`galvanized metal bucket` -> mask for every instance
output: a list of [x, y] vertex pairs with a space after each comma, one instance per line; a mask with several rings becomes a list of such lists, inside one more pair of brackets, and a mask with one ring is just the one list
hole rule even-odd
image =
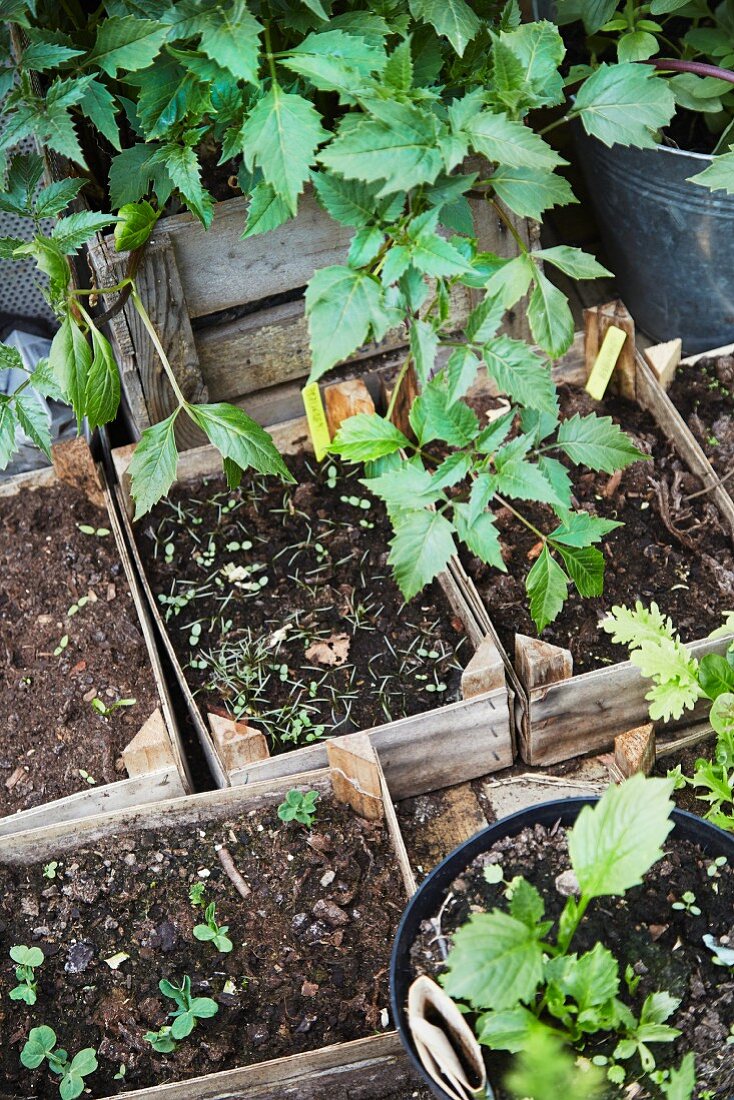
[[686, 181], [709, 165], [712, 157], [659, 146], [641, 150], [618, 145], [610, 148], [586, 134], [580, 124], [575, 123], [574, 135], [578, 158], [591, 197], [605, 249], [605, 260], [617, 278], [620, 295], [640, 327], [658, 342], [681, 336], [686, 355], [734, 342], [734, 197]]

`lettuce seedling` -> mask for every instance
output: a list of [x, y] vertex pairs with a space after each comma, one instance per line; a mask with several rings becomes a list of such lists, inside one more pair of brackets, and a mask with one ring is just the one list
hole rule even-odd
[[[734, 832], [734, 642], [729, 646], [725, 655], [710, 653], [698, 660], [684, 646], [669, 617], [662, 614], [654, 601], [648, 609], [638, 600], [634, 609], [616, 605], [602, 624], [614, 642], [628, 646], [631, 661], [653, 685], [647, 695], [651, 720], [678, 719], [702, 698], [710, 699], [709, 723], [717, 736], [713, 759], [698, 758], [692, 778], [686, 777], [679, 767], [669, 773], [679, 787], [687, 784], [701, 791], [698, 797], [710, 806], [704, 816], [722, 829]], [[728, 612], [723, 626], [710, 633], [709, 638], [724, 637], [734, 632], [734, 613]]]
[[284, 802], [279, 805], [277, 812], [280, 819], [286, 822], [294, 820], [308, 828], [312, 827], [316, 814], [316, 803], [319, 797], [318, 792], [314, 791], [302, 792], [296, 789], [291, 789], [287, 794]]
[[19, 984], [10, 991], [9, 995], [11, 1000], [21, 1000], [30, 1006], [35, 1005], [37, 998], [37, 983], [35, 971], [44, 961], [44, 955], [40, 948], [17, 945], [10, 948], [10, 957], [16, 964], [15, 976]]
[[200, 941], [213, 943], [217, 950], [222, 953], [230, 953], [234, 947], [232, 941], [226, 935], [229, 925], [220, 926], [216, 920], [216, 905], [213, 901], [205, 909], [205, 922], [194, 926], [193, 933], [195, 938]]
[[59, 1091], [62, 1100], [74, 1100], [81, 1095], [85, 1088], [85, 1078], [99, 1068], [94, 1048], [84, 1048], [69, 1061], [68, 1054], [64, 1049], [56, 1048], [57, 1039], [54, 1030], [46, 1025], [32, 1028], [20, 1056], [21, 1062], [27, 1069], [36, 1069], [47, 1059], [50, 1071], [60, 1076]]
[[205, 1019], [213, 1017], [218, 1011], [218, 1006], [213, 999], [206, 997], [191, 997], [191, 980], [188, 975], [183, 978], [180, 987], [164, 979], [159, 982], [159, 989], [164, 996], [174, 1001], [177, 1008], [168, 1014], [173, 1020], [170, 1030], [170, 1035], [173, 1040], [180, 1040], [190, 1035], [199, 1019]]
[[581, 955], [569, 949], [588, 907], [597, 898], [622, 895], [641, 882], [653, 864], [662, 857], [662, 846], [672, 827], [670, 819], [672, 780], [648, 779], [638, 774], [621, 786], [608, 788], [596, 806], [584, 806], [567, 838], [571, 864], [579, 894], [567, 898], [553, 939], [549, 935], [554, 923], [545, 919], [545, 902], [538, 889], [521, 876], [512, 880], [507, 911], [475, 912], [456, 932], [441, 980], [447, 993], [477, 1014], [476, 1030], [479, 1042], [495, 1050], [519, 1053], [545, 1032], [582, 1052], [589, 1037], [601, 1033], [617, 1034], [619, 1040], [606, 1076], [616, 1084], [624, 1080], [626, 1071], [618, 1063], [638, 1055], [644, 1074], [656, 1068], [649, 1043], [672, 1042], [680, 1033], [666, 1023], [680, 1002], [663, 991], [648, 995], [638, 1018], [620, 998], [620, 969], [618, 961], [601, 942]]

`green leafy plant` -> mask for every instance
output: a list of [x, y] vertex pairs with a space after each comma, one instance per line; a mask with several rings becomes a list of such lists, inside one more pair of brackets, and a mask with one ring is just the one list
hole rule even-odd
[[72, 1100], [81, 1095], [85, 1088], [84, 1078], [92, 1074], [98, 1067], [96, 1053], [93, 1048], [85, 1048], [78, 1052], [70, 1061], [66, 1051], [56, 1047], [57, 1039], [54, 1030], [46, 1025], [32, 1028], [20, 1056], [21, 1062], [27, 1069], [37, 1069], [44, 1061], [48, 1062], [49, 1069], [60, 1077], [59, 1092], [62, 1100]]
[[205, 886], [203, 882], [197, 881], [190, 886], [188, 894], [192, 907], [204, 907], [205, 903], [204, 895], [205, 893]]
[[[698, 758], [693, 776], [689, 778], [676, 769], [675, 778], [679, 784], [688, 784], [701, 793], [697, 796], [710, 805], [705, 816], [721, 828], [734, 832], [734, 643], [729, 645], [725, 655], [710, 653], [698, 660], [684, 646], [669, 617], [663, 616], [654, 602], [647, 609], [637, 600], [634, 609], [616, 605], [602, 625], [613, 641], [628, 646], [631, 661], [653, 685], [645, 697], [650, 703], [650, 717], [654, 720], [676, 720], [703, 698], [710, 699], [709, 722], [717, 737], [713, 759]], [[710, 638], [724, 637], [734, 633], [734, 613], [727, 613], [724, 625], [711, 633]]]
[[228, 925], [218, 925], [216, 918], [216, 904], [213, 902], [206, 906], [205, 915], [205, 923], [201, 923], [195, 926], [193, 930], [194, 937], [199, 941], [212, 942], [218, 951], [222, 953], [232, 952], [233, 944], [226, 934], [229, 929]]
[[285, 822], [295, 821], [310, 829], [313, 825], [316, 814], [316, 805], [319, 795], [317, 791], [309, 791], [303, 792], [297, 789], [293, 789], [287, 792], [284, 802], [279, 805], [277, 812], [280, 819]]
[[106, 704], [100, 697], [96, 696], [91, 701], [92, 708], [104, 718], [108, 718], [114, 714], [116, 710], [133, 706], [136, 704], [137, 700], [133, 698], [125, 698], [117, 700], [110, 704]]
[[37, 981], [35, 971], [44, 963], [44, 955], [41, 949], [37, 947], [28, 947], [24, 945], [16, 945], [10, 948], [10, 957], [16, 964], [15, 976], [19, 984], [9, 991], [10, 1000], [21, 1000], [30, 1006], [36, 1003], [37, 997]]
[[59, 866], [59, 862], [54, 860], [44, 865], [43, 872], [43, 876], [51, 880], [55, 879], [57, 875], [57, 871]]
[[[590, 66], [577, 66], [569, 77], [572, 81], [587, 77], [597, 63], [611, 71], [642, 62], [652, 66], [665, 75], [667, 87], [674, 96], [680, 132], [689, 138], [683, 146], [699, 152], [701, 136], [708, 134], [708, 150], [714, 154], [713, 163], [692, 177], [692, 181], [713, 190], [722, 189], [734, 194], [734, 60], [734, 25], [727, 5], [697, 0], [557, 0], [558, 22], [566, 23], [582, 19], [587, 36]], [[619, 83], [623, 95], [626, 82], [624, 77]]]
[[[547, 1044], [564, 1044], [582, 1053], [592, 1038], [616, 1035], [617, 1041], [607, 1068], [607, 1079], [618, 1085], [626, 1079], [623, 1063], [636, 1058], [644, 1075], [656, 1069], [650, 1044], [671, 1042], [681, 1033], [667, 1023], [680, 1001], [661, 990], [647, 995], [638, 1017], [620, 997], [620, 963], [601, 942], [582, 954], [570, 951], [573, 939], [590, 904], [599, 898], [621, 896], [638, 884], [662, 854], [662, 846], [673, 825], [670, 820], [672, 781], [635, 776], [621, 786], [608, 788], [596, 806], [584, 806], [568, 836], [570, 861], [579, 894], [568, 896], [553, 938], [549, 935], [554, 924], [545, 918], [545, 902], [539, 891], [522, 876], [508, 884], [509, 908], [475, 913], [454, 934], [442, 981], [447, 994], [477, 1014], [476, 1037], [491, 1049], [518, 1053], [543, 1035]], [[516, 1071], [534, 1079], [527, 1068]], [[558, 1080], [564, 1079], [561, 1061]]]
[[[168, 1013], [173, 1022], [162, 1041], [168, 1038], [174, 1042], [185, 1038], [191, 1034], [198, 1020], [212, 1018], [218, 1011], [218, 1006], [213, 999], [206, 997], [193, 997], [191, 993], [191, 980], [188, 975], [183, 978], [180, 987], [165, 979], [159, 982], [159, 989], [164, 996], [174, 1001], [176, 1008]], [[153, 1044], [149, 1036], [153, 1033], [149, 1033], [146, 1037]], [[161, 1037], [161, 1032], [154, 1033]], [[155, 1049], [161, 1050], [160, 1044]]]

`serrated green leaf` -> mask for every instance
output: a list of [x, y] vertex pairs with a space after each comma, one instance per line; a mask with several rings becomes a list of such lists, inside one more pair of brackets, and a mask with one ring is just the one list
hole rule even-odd
[[149, 141], [153, 139], [166, 139], [175, 125], [183, 120], [200, 97], [200, 86], [191, 73], [172, 56], [164, 54], [134, 80], [132, 76], [130, 80], [138, 85], [139, 91], [136, 107], [137, 118], [142, 132]]
[[116, 217], [91, 211], [78, 211], [58, 220], [52, 229], [52, 239], [61, 251], [65, 254], [70, 254], [74, 252], [90, 239], [96, 232], [116, 222]]
[[143, 200], [137, 203], [127, 204], [120, 208], [114, 232], [115, 246], [118, 252], [136, 249], [142, 247], [149, 238], [157, 222], [158, 214], [147, 201]]
[[385, 237], [381, 230], [374, 226], [368, 226], [357, 230], [352, 239], [348, 255], [348, 263], [352, 268], [364, 267], [372, 263], [379, 253], [385, 241]]
[[475, 448], [481, 454], [493, 454], [502, 443], [510, 432], [515, 416], [515, 409], [510, 410], [494, 420], [481, 431], [475, 442]]
[[458, 56], [463, 56], [467, 45], [475, 38], [482, 26], [479, 18], [465, 0], [410, 0], [410, 10], [415, 19], [430, 24], [439, 36], [446, 37], [451, 43]]
[[559, 105], [563, 100], [563, 80], [559, 69], [566, 52], [562, 37], [556, 25], [546, 20], [535, 20], [520, 25], [509, 31], [503, 30], [500, 37], [503, 44], [515, 54], [522, 66], [526, 91], [532, 92], [532, 103], [534, 107]]
[[447, 390], [438, 379], [425, 388], [413, 404], [410, 415], [410, 423], [422, 446], [436, 439], [442, 440], [453, 447], [466, 447], [478, 434], [478, 420], [474, 411], [462, 401], [450, 402]]
[[384, 502], [390, 512], [417, 510], [435, 503], [443, 497], [443, 492], [435, 483], [430, 473], [418, 462], [402, 462], [396, 469], [388, 471], [375, 478], [366, 479], [362, 482], [372, 493]]
[[438, 334], [432, 325], [425, 321], [418, 319], [411, 324], [409, 336], [410, 348], [413, 358], [418, 379], [422, 388], [427, 385], [432, 375], [439, 343]]
[[248, 208], [246, 226], [241, 237], [248, 238], [258, 234], [265, 233], [277, 228], [291, 218], [291, 212], [288, 206], [268, 182], [262, 181], [252, 191]]
[[586, 466], [593, 470], [611, 473], [618, 469], [623, 469], [634, 462], [648, 457], [636, 447], [620, 428], [610, 417], [599, 417], [594, 412], [585, 416], [576, 414], [571, 418], [562, 422], [559, 428], [557, 438], [558, 445], [574, 463]]
[[496, 481], [497, 492], [519, 500], [535, 501], [559, 507], [564, 506], [552, 484], [537, 466], [520, 456], [511, 458], [500, 466], [497, 455], [495, 459], [497, 464]]
[[[488, 159], [513, 168], [522, 167], [546, 169], [553, 168], [566, 162], [540, 136], [521, 122], [511, 119], [507, 115], [483, 109], [479, 114], [474, 114], [464, 121], [461, 132], [466, 135], [475, 151]], [[454, 109], [453, 105], [449, 109], [450, 118]]]
[[107, 17], [100, 22], [95, 43], [86, 60], [86, 64], [98, 66], [110, 77], [115, 77], [119, 69], [132, 72], [148, 67], [157, 55], [167, 36], [167, 28], [157, 20], [149, 19], [141, 19], [133, 15]]
[[460, 482], [468, 475], [472, 467], [472, 460], [469, 454], [463, 451], [458, 451], [447, 456], [440, 464], [432, 475], [432, 483], [435, 489], [444, 489]]
[[265, 179], [282, 199], [292, 213], [296, 214], [298, 198], [302, 191], [318, 146], [328, 135], [321, 125], [320, 117], [314, 106], [300, 95], [284, 92], [277, 82], [273, 82], [269, 91], [258, 102], [243, 125], [242, 136], [244, 159], [248, 168], [259, 167]]
[[111, 206], [114, 210], [126, 204], [135, 202], [147, 193], [152, 183], [161, 208], [165, 205], [175, 186], [167, 171], [165, 162], [155, 161], [153, 157], [162, 147], [156, 143], [134, 145], [112, 158], [110, 166], [108, 180]]
[[705, 187], [712, 191], [723, 190], [729, 195], [734, 194], [734, 151], [714, 156], [710, 165], [701, 172], [691, 177], [688, 177], [688, 181]]
[[392, 567], [398, 585], [405, 599], [409, 600], [425, 587], [444, 569], [455, 552], [452, 524], [438, 512], [422, 510], [401, 513], [394, 517], [395, 532], [390, 544], [391, 548], [388, 562]]
[[520, 216], [540, 220], [544, 212], [549, 209], [578, 202], [567, 180], [547, 169], [529, 168], [512, 168], [501, 164], [489, 177], [497, 196], [513, 211]]
[[557, 548], [563, 559], [567, 570], [580, 595], [584, 597], [593, 597], [601, 595], [603, 591], [604, 571], [604, 555], [594, 547], [585, 547], [579, 548], [566, 546], [559, 544]]
[[584, 897], [621, 896], [642, 882], [644, 876], [663, 854], [663, 845], [673, 826], [670, 815], [674, 805], [670, 798], [673, 787], [672, 780], [646, 777], [638, 772], [621, 785], [609, 787], [595, 806], [584, 806], [568, 838], [571, 862]]
[[653, 56], [660, 51], [660, 47], [656, 37], [652, 34], [643, 30], [638, 30], [621, 35], [617, 44], [617, 54], [619, 63], [643, 61]]
[[21, 238], [7, 237], [0, 237], [0, 259], [10, 260], [14, 258], [14, 254], [17, 249], [25, 243]]
[[422, 183], [433, 182], [443, 167], [443, 159], [438, 145], [440, 130], [436, 117], [422, 108], [411, 104], [385, 100], [369, 104], [373, 116], [342, 124], [336, 137], [319, 155], [320, 162], [333, 171], [347, 178], [381, 183], [380, 196], [398, 192], [403, 193]]
[[530, 614], [540, 634], [550, 622], [554, 621], [560, 612], [568, 596], [568, 581], [566, 575], [550, 553], [546, 544], [526, 577], [526, 588], [530, 602]]
[[675, 110], [675, 99], [666, 82], [649, 67], [628, 62], [611, 66], [603, 62], [579, 89], [572, 113], [580, 119], [587, 133], [609, 146], [617, 144], [642, 148], [654, 148], [656, 144], [654, 134], [669, 122]]
[[206, 55], [231, 72], [234, 77], [255, 85], [259, 84], [260, 38], [263, 27], [249, 11], [243, 0], [235, 0], [228, 8], [218, 7], [206, 21], [201, 33], [200, 48]]
[[530, 257], [523, 254], [503, 263], [501, 267], [492, 273], [485, 285], [488, 294], [501, 300], [505, 309], [511, 309], [527, 291], [536, 274], [537, 269]]
[[413, 65], [410, 38], [406, 39], [397, 45], [388, 58], [382, 75], [385, 83], [399, 91], [407, 91], [411, 88], [413, 81]]
[[91, 350], [85, 336], [68, 316], [54, 337], [49, 354], [49, 366], [65, 398], [73, 407], [79, 429], [85, 412], [87, 378], [92, 360]]
[[120, 400], [120, 378], [112, 347], [103, 335], [93, 328], [92, 333], [93, 358], [88, 372], [85, 395], [85, 411], [91, 430], [111, 421], [116, 414]]
[[61, 213], [78, 194], [84, 186], [86, 181], [82, 179], [70, 179], [54, 182], [42, 189], [35, 200], [35, 211], [40, 218], [53, 217]]
[[286, 67], [306, 78], [316, 89], [324, 91], [338, 91], [351, 96], [372, 73], [379, 74], [385, 67], [387, 59], [383, 46], [377, 47], [358, 35], [345, 33], [341, 30], [327, 30], [310, 34], [292, 50], [290, 56], [282, 61]]
[[79, 104], [80, 109], [84, 115], [110, 143], [116, 150], [121, 150], [119, 128], [116, 117], [119, 109], [116, 101], [104, 84], [100, 80], [93, 79], [89, 84]]
[[535, 286], [530, 298], [527, 314], [533, 336], [539, 346], [553, 358], [558, 358], [566, 352], [573, 341], [574, 323], [572, 314], [565, 296], [540, 270], [536, 270]]
[[569, 511], [564, 517], [563, 521], [548, 537], [569, 547], [585, 547], [600, 542], [604, 535], [621, 526], [620, 522], [601, 518], [584, 511], [576, 512]]
[[49, 397], [56, 401], [63, 402], [65, 398], [56, 378], [52, 371], [48, 359], [44, 358], [39, 361], [30, 377], [30, 383], [34, 389], [44, 397]]
[[694, 1052], [690, 1052], [685, 1055], [679, 1069], [670, 1069], [669, 1080], [661, 1084], [661, 1088], [666, 1100], [689, 1100], [693, 1097], [696, 1084], [695, 1057]]
[[349, 461], [358, 462], [370, 461], [396, 452], [410, 444], [407, 438], [393, 423], [380, 416], [373, 414], [362, 413], [350, 417], [342, 422], [329, 448], [330, 452], [336, 454]]
[[128, 470], [131, 481], [131, 493], [136, 506], [135, 516], [136, 520], [151, 510], [160, 499], [167, 494], [175, 478], [178, 459], [174, 427], [180, 409], [176, 409], [172, 414], [162, 421], [144, 430], [133, 454]]
[[485, 345], [483, 352], [488, 371], [501, 391], [520, 404], [556, 416], [558, 411], [558, 399], [550, 368], [526, 343], [506, 336], [500, 336]]
[[16, 435], [18, 427], [18, 423], [14, 413], [13, 406], [7, 397], [3, 397], [0, 401], [0, 470], [5, 470], [10, 460], [17, 449], [16, 442]]
[[568, 509], [572, 508], [572, 497], [573, 487], [570, 475], [566, 467], [557, 460], [547, 455], [542, 454], [537, 458], [538, 467], [551, 484], [558, 497], [563, 503], [563, 507]]
[[487, 295], [470, 313], [465, 326], [466, 337], [471, 343], [484, 344], [495, 336], [504, 318], [504, 306], [500, 299]]
[[412, 264], [423, 274], [434, 278], [443, 277], [459, 276], [471, 271], [471, 267], [456, 247], [437, 233], [438, 211], [434, 210], [420, 216], [408, 227], [408, 235], [411, 240], [409, 251]]
[[534, 258], [543, 260], [562, 271], [573, 279], [592, 279], [613, 275], [610, 271], [604, 267], [592, 256], [578, 248], [562, 245], [542, 249], [534, 253]]
[[465, 395], [476, 379], [480, 361], [468, 347], [462, 346], [453, 350], [447, 362], [446, 368], [447, 386], [447, 396], [449, 406]]
[[46, 412], [32, 391], [26, 390], [16, 394], [13, 402], [15, 415], [21, 428], [33, 443], [45, 453], [47, 457], [51, 460], [51, 442], [49, 418]]
[[165, 166], [165, 171], [171, 182], [180, 192], [187, 204], [206, 228], [211, 224], [213, 214], [211, 195], [202, 187], [201, 176], [201, 167], [195, 151], [192, 147], [168, 143], [153, 153], [147, 163], [148, 168], [161, 164]]
[[23, 68], [32, 71], [41, 72], [61, 66], [67, 61], [82, 55], [84, 51], [72, 48], [68, 46], [51, 42], [38, 41], [30, 44], [23, 50], [21, 63]]
[[467, 921], [454, 933], [453, 944], [446, 961], [446, 972], [443, 978], [444, 989], [450, 997], [467, 1002], [475, 1009], [498, 1009], [512, 1008], [520, 1002], [528, 1003], [534, 996], [542, 977], [542, 947], [534, 930], [508, 914], [495, 910], [490, 913], [472, 913]]
[[288, 483], [294, 480], [269, 434], [240, 408], [226, 403], [187, 405], [187, 413], [205, 433], [211, 442], [225, 458], [229, 458], [244, 470], [251, 468], [262, 474], [276, 475]]
[[0, 343], [0, 370], [25, 370], [23, 359], [17, 348]]
[[329, 173], [318, 172], [313, 174], [313, 184], [320, 203], [333, 218], [341, 224], [361, 228], [372, 222], [378, 209], [377, 189], [357, 180], [347, 180]]
[[476, 1029], [478, 1041], [491, 1049], [517, 1053], [526, 1049], [535, 1030], [540, 1026], [534, 1014], [525, 1006], [518, 1006], [514, 1008], [484, 1013], [477, 1020]]
[[315, 381], [334, 365], [347, 357], [368, 340], [375, 329], [384, 336], [385, 325], [390, 319], [384, 303], [384, 291], [380, 284], [364, 272], [338, 265], [318, 270], [309, 283], [306, 293], [306, 309], [311, 343], [312, 361], [310, 381]]

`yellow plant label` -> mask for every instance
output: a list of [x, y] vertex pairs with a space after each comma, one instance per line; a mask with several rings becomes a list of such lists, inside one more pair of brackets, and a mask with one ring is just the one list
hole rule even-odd
[[587, 381], [585, 389], [594, 400], [601, 401], [605, 393], [627, 336], [623, 330], [615, 326], [609, 326]]
[[302, 390], [302, 398], [315, 455], [318, 461], [322, 460], [326, 453], [331, 442], [331, 438], [318, 384], [314, 382], [305, 386]]

